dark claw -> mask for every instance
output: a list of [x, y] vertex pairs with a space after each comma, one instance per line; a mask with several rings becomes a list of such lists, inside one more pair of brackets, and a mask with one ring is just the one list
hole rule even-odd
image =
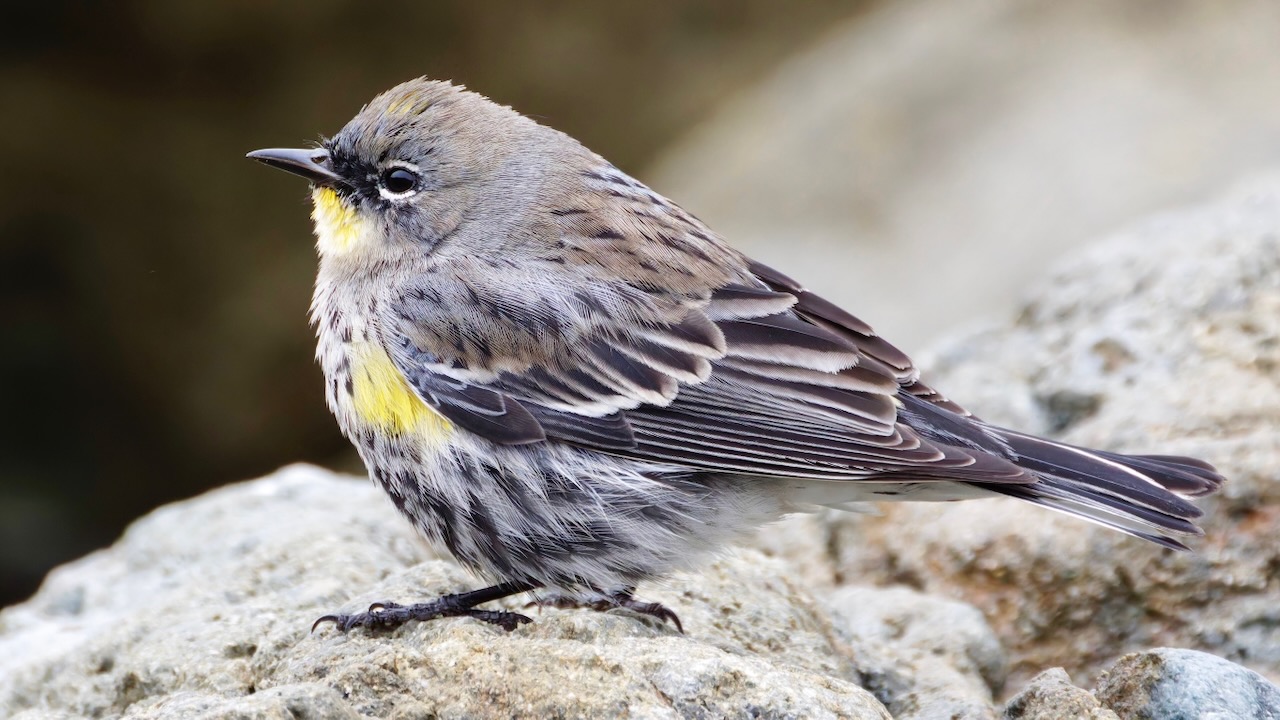
[[328, 622], [333, 622], [340, 627], [344, 618], [350, 616], [336, 615], [329, 614], [331, 615], [326, 615], [319, 618], [314, 622], [310, 632], [314, 633], [316, 629], [321, 623]]
[[669, 622], [673, 624], [679, 633], [684, 634], [682, 623], [674, 612], [660, 603], [647, 603], [636, 600], [629, 589], [605, 595], [600, 598], [586, 601], [559, 594], [544, 597], [526, 604], [526, 608], [536, 607], [540, 608], [549, 607], [560, 609], [589, 609], [599, 611], [605, 611], [615, 608], [624, 608], [636, 613], [656, 618], [663, 623]]
[[664, 623], [670, 621], [680, 634], [685, 634], [681, 621], [674, 611], [659, 603], [654, 602], [650, 603], [639, 602], [629, 596], [624, 600], [620, 601], [618, 605], [637, 613], [657, 618]]

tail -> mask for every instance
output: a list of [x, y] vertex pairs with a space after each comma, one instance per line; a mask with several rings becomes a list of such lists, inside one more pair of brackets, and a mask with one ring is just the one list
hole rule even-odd
[[1070, 514], [1173, 549], [1187, 550], [1185, 545], [1169, 535], [1194, 536], [1204, 534], [1194, 522], [1203, 512], [1187, 500], [1214, 493], [1225, 480], [1212, 465], [1194, 458], [1159, 455], [1127, 455], [1083, 448], [1003, 429], [988, 428], [1007, 443], [1006, 457], [1013, 463], [1035, 475], [1040, 481], [1026, 484], [981, 484], [984, 489]]
[[931, 398], [901, 392], [905, 404], [902, 418], [921, 434], [937, 442], [994, 455], [1031, 475], [1023, 481], [971, 479], [966, 483], [992, 493], [1013, 497], [1085, 519], [1173, 549], [1188, 549], [1173, 536], [1196, 536], [1204, 534], [1194, 522], [1204, 513], [1188, 499], [1212, 494], [1225, 480], [1209, 463], [1186, 457], [1158, 455], [1127, 455], [1083, 448], [989, 425], [962, 411], [957, 411]]

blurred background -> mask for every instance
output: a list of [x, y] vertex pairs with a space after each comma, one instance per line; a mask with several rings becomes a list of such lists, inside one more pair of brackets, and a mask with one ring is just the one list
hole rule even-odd
[[301, 460], [361, 472], [326, 411], [306, 315], [314, 267], [305, 188], [300, 182], [242, 159], [248, 149], [305, 144], [335, 131], [373, 94], [419, 74], [457, 81], [574, 136], [706, 220], [735, 244], [851, 308], [912, 353], [940, 334], [992, 317], [1007, 317], [1053, 257], [1152, 211], [1197, 201], [1249, 174], [1280, 165], [1280, 4], [1270, 0], [1082, 0], [864, 0], [602, 3], [452, 2], [367, 4], [352, 1], [179, 3], [50, 1], [11, 5], [0, 33], [0, 410], [0, 606], [26, 597], [50, 567], [112, 542], [130, 520], [160, 504]]

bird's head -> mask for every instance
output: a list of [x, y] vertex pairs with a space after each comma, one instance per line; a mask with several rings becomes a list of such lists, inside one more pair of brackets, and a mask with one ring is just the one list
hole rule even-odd
[[[515, 201], [533, 178], [532, 136], [544, 128], [477, 94], [448, 83], [420, 78], [394, 87], [369, 103], [339, 132], [312, 149], [265, 149], [248, 153], [248, 157], [304, 177], [312, 182], [317, 245], [322, 257], [370, 259], [389, 253], [428, 253], [458, 230], [470, 215], [483, 215], [478, 203], [498, 198]], [[495, 193], [493, 183], [502, 185]]]

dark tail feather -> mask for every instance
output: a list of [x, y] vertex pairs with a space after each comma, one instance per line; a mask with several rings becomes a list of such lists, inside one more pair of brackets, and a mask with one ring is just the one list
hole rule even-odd
[[1217, 490], [1225, 479], [1209, 464], [1192, 458], [1156, 455], [1129, 455], [1086, 449], [1001, 429], [998, 433], [1005, 439], [1013, 455], [1009, 460], [1036, 474], [1041, 482], [1019, 485], [983, 484], [988, 490], [1068, 513], [1171, 548], [1185, 550], [1186, 546], [1164, 533], [1183, 536], [1203, 534], [1193, 521], [1203, 513], [1185, 498], [1204, 496]]
[[1136, 455], [1130, 456], [1100, 451], [1092, 451], [1101, 457], [1125, 464], [1132, 468], [1154, 476], [1171, 492], [1187, 497], [1201, 497], [1218, 491], [1224, 479], [1211, 464], [1197, 459], [1179, 456], [1155, 455]]

